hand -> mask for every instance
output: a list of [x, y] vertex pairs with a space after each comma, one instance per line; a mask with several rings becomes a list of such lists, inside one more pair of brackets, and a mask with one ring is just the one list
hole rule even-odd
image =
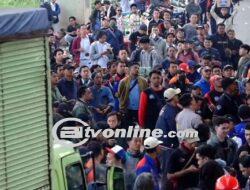
[[108, 107], [103, 110], [103, 114], [105, 114], [109, 111], [110, 107], [109, 105]]
[[83, 48], [79, 48], [78, 51], [80, 52], [84, 52], [84, 49]]
[[95, 111], [100, 114], [103, 114], [103, 111], [98, 108], [95, 108]]
[[196, 166], [192, 165], [190, 166], [186, 169], [189, 173], [194, 173], [199, 171], [199, 170]]
[[209, 108], [212, 112], [215, 111], [216, 107], [214, 104], [211, 104], [210, 103]]
[[106, 55], [110, 54], [109, 53], [108, 51], [103, 51], [105, 52], [101, 53], [101, 56]]

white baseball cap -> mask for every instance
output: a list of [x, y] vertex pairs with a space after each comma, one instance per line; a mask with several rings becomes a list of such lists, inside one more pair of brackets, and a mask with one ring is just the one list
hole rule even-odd
[[175, 89], [171, 88], [168, 88], [168, 89], [164, 91], [164, 97], [168, 102], [170, 100], [175, 96], [181, 93], [181, 90], [179, 88]]
[[152, 149], [163, 143], [163, 142], [158, 140], [157, 138], [153, 137], [149, 137], [145, 139], [144, 144], [145, 149]]

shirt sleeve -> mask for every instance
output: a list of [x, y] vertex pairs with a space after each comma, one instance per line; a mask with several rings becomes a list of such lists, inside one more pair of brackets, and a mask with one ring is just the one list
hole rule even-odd
[[146, 114], [146, 112], [148, 105], [148, 97], [146, 93], [144, 92], [141, 93], [139, 108], [138, 116], [139, 118], [138, 117], [139, 121], [139, 124], [143, 129], [145, 125]]

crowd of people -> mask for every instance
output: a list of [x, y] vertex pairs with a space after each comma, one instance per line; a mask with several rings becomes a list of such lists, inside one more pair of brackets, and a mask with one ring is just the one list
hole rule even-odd
[[[64, 118], [71, 117], [78, 118], [87, 123], [94, 129], [126, 129], [130, 126], [138, 126], [142, 129], [160, 129], [165, 133], [183, 131], [198, 132], [198, 136], [194, 137], [172, 138], [162, 138], [149, 137], [145, 139], [139, 137], [106, 139], [101, 135], [85, 144], [80, 151], [92, 151], [94, 155], [95, 169], [91, 159], [85, 165], [87, 180], [90, 187], [95, 181], [105, 181], [105, 171], [106, 165], [119, 167], [124, 170], [126, 186], [126, 190], [172, 190], [196, 189], [209, 190], [250, 189], [250, 46], [235, 37], [234, 18], [238, 10], [238, 5], [230, 1], [229, 5], [221, 5], [222, 1], [201, 0], [197, 1], [190, 0], [183, 17], [178, 19], [170, 1], [157, 0], [152, 1], [136, 0], [132, 3], [127, 0], [122, 0], [117, 4], [106, 0], [103, 2], [96, 0], [88, 23], [80, 24], [74, 16], [69, 17], [69, 27], [56, 31], [52, 28], [48, 31], [51, 55], [51, 80], [54, 123]], [[54, 1], [53, 11], [60, 10], [60, 6]], [[73, 126], [78, 124], [68, 123]]]

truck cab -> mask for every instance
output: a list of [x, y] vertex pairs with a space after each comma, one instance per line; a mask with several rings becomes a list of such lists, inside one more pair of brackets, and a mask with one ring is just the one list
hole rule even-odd
[[85, 177], [84, 170], [82, 164], [80, 155], [78, 151], [73, 148], [64, 146], [59, 144], [54, 144], [53, 147], [53, 156], [52, 161], [53, 159], [52, 178], [52, 185], [54, 190], [87, 190], [86, 182]]

